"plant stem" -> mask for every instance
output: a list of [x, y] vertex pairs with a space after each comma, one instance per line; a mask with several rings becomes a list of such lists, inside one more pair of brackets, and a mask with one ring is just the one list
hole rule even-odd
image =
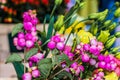
[[64, 67], [63, 69], [56, 73], [48, 79], [48, 80], [54, 77], [66, 69]]
[[26, 49], [24, 47], [24, 74], [26, 71], [26, 67], [25, 66], [26, 60], [25, 59]]
[[56, 4], [53, 8], [52, 13], [51, 11], [50, 19], [51, 19], [54, 13], [56, 8], [57, 8], [57, 6]]

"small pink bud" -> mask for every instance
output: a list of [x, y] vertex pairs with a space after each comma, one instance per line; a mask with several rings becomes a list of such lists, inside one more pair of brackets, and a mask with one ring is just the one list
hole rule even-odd
[[53, 49], [56, 47], [56, 43], [54, 41], [50, 41], [49, 43], [48, 41], [47, 47], [52, 50]]
[[17, 41], [18, 43], [18, 38], [16, 36], [13, 40], [13, 43], [16, 47], [18, 44]]
[[91, 39], [90, 42], [91, 45], [96, 46], [97, 46], [97, 40], [95, 39]]
[[90, 59], [89, 63], [92, 65], [95, 65], [96, 64], [96, 60], [94, 59]]
[[18, 38], [24, 38], [25, 37], [23, 32], [19, 32], [18, 34]]
[[89, 55], [85, 54], [83, 54], [82, 57], [81, 57], [83, 62], [88, 62], [89, 60]]
[[24, 38], [20, 38], [19, 40], [18, 38], [18, 46], [23, 47], [25, 46], [25, 39]]
[[17, 50], [22, 50], [23, 48], [19, 46], [16, 46]]
[[32, 80], [32, 76], [31, 73], [24, 73], [22, 77], [22, 80]]
[[100, 72], [99, 71], [98, 76], [103, 77], [104, 77], [104, 73], [102, 72]]
[[26, 47], [30, 48], [33, 47], [34, 43], [32, 40], [27, 40], [26, 43]]
[[90, 45], [89, 44], [85, 44], [84, 43], [83, 48], [85, 51], [89, 51], [90, 47]]
[[64, 48], [64, 43], [60, 42], [58, 43], [57, 43], [56, 47], [58, 48], [56, 49], [63, 50]]
[[32, 76], [35, 78], [39, 77], [40, 75], [40, 71], [38, 70], [33, 70], [32, 72]]
[[106, 63], [104, 61], [100, 61], [102, 62], [99, 62], [98, 67], [103, 68], [105, 68]]
[[24, 22], [24, 29], [28, 31], [31, 31], [32, 27], [33, 26], [31, 22]]

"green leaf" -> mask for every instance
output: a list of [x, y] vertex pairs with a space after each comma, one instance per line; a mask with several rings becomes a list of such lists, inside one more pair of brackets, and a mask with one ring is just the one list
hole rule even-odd
[[51, 19], [48, 27], [47, 38], [48, 40], [52, 35], [52, 34], [54, 26], [54, 15]]
[[68, 55], [63, 54], [61, 55], [57, 55], [52, 57], [52, 63], [54, 67], [55, 64], [59, 64], [64, 61], [66, 62], [68, 66], [71, 64], [71, 63], [68, 57], [66, 56]]
[[12, 37], [16, 35], [19, 31], [22, 31], [23, 25], [22, 23], [17, 23], [19, 24], [16, 24], [12, 31]]
[[47, 78], [49, 75], [52, 68], [52, 63], [51, 58], [46, 58], [42, 60], [38, 63], [38, 69], [40, 70], [41, 74], [42, 77]]
[[18, 62], [22, 61], [22, 60], [21, 56], [16, 53], [15, 53], [11, 55], [7, 58], [6, 63], [14, 62]]
[[63, 79], [63, 77], [67, 76], [68, 77], [67, 80], [69, 77], [69, 80], [73, 80], [73, 78], [71, 74], [65, 71], [62, 71], [61, 73], [57, 75], [58, 78]]
[[32, 56], [36, 54], [38, 51], [38, 49], [36, 48], [32, 48], [31, 50], [26, 53], [25, 58], [27, 60]]
[[17, 74], [18, 79], [21, 80], [22, 80], [22, 76], [24, 73], [24, 68], [23, 64], [22, 64], [18, 62], [13, 62], [13, 65]]

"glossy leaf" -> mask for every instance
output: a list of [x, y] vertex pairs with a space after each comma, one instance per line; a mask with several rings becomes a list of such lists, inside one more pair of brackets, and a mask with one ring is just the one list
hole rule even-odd
[[6, 63], [14, 62], [18, 62], [22, 61], [22, 60], [21, 56], [16, 53], [15, 53], [11, 55], [7, 58]]
[[25, 58], [27, 60], [32, 56], [36, 54], [38, 51], [38, 49], [36, 48], [32, 48], [31, 50], [26, 53]]
[[16, 35], [19, 31], [22, 31], [23, 25], [22, 23], [17, 23], [19, 24], [16, 24], [12, 31], [12, 37]]

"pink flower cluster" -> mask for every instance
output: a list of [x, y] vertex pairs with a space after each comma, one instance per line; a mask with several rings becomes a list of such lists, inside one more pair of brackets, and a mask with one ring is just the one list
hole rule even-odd
[[38, 53], [34, 55], [29, 58], [29, 67], [32, 67], [33, 65], [33, 63], [37, 63], [44, 58], [44, 54], [40, 53]]
[[76, 62], [75, 62], [71, 64], [70, 69], [71, 73], [76, 74], [74, 75], [79, 76], [80, 72], [83, 72], [84, 71], [84, 67], [81, 65], [80, 65]]
[[92, 80], [104, 80], [104, 72], [100, 71], [99, 72], [93, 75]]
[[65, 43], [64, 45], [65, 38], [63, 37], [61, 36], [63, 35], [57, 34], [56, 35], [51, 37], [50, 41], [48, 42], [47, 47], [52, 50], [56, 48], [57, 49], [61, 51], [64, 49]]
[[38, 78], [40, 75], [40, 71], [35, 67], [31, 68], [32, 70], [29, 72], [23, 74], [22, 76], [22, 80], [32, 80], [32, 76], [34, 78]]
[[18, 50], [20, 50], [24, 48], [24, 47], [28, 48], [32, 48], [33, 47], [35, 42], [38, 40], [36, 28], [36, 24], [38, 23], [38, 19], [36, 18], [36, 14], [33, 13], [32, 10], [27, 11], [29, 12], [24, 12], [23, 17], [24, 21], [23, 19], [24, 23], [23, 21], [24, 31], [25, 32], [19, 32], [17, 36], [18, 37], [15, 37], [13, 41], [14, 43], [14, 44]]

